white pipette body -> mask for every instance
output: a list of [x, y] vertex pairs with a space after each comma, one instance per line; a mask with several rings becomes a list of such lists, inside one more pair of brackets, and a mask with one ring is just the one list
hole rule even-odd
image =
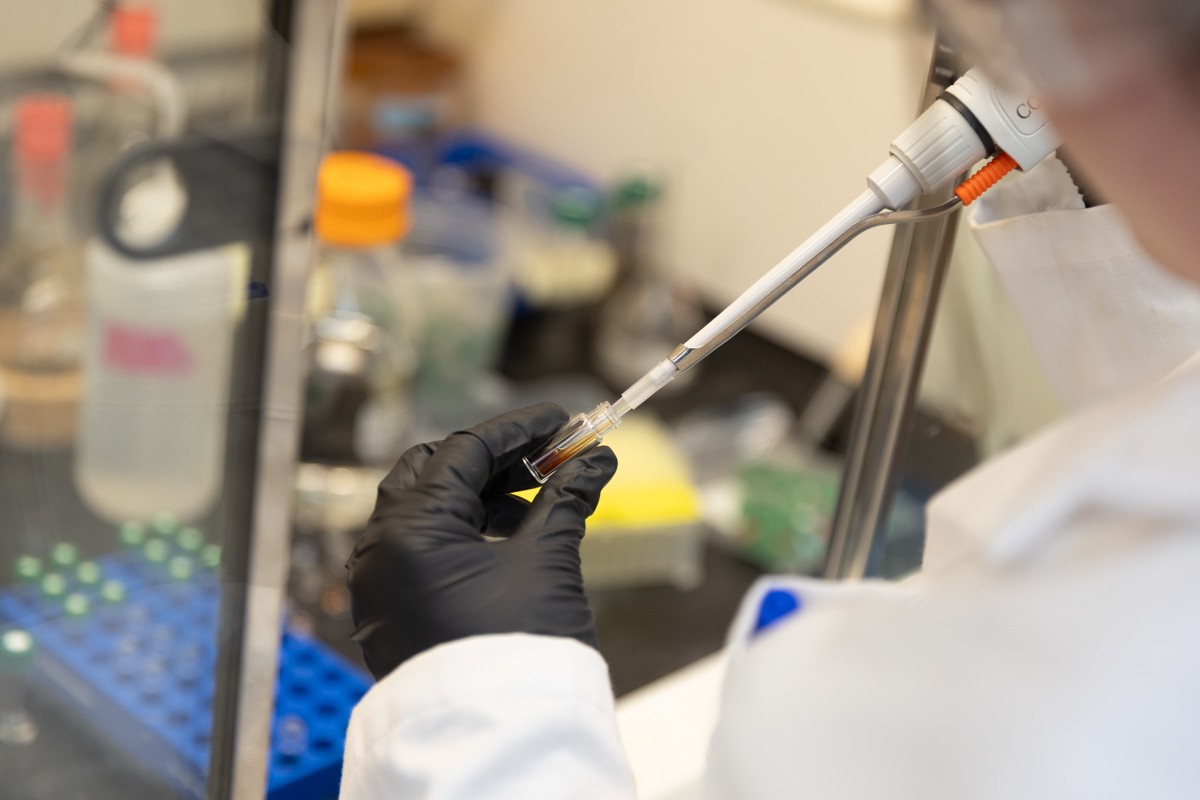
[[798, 269], [803, 266], [855, 223], [884, 209], [884, 203], [874, 191], [867, 189], [817, 231], [761, 277], [684, 344], [689, 348], [697, 349], [707, 344], [711, 338], [722, 331], [747, 309], [751, 308], [787, 280]]

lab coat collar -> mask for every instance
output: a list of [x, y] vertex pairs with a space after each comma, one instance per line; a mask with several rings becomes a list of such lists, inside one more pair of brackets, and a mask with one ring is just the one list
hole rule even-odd
[[999, 567], [1044, 554], [1045, 548], [1082, 544], [1057, 540], [1066, 518], [1093, 512], [1097, 520], [1143, 518], [1182, 525], [1200, 532], [1200, 354], [1154, 386], [1079, 414], [1034, 440], [986, 463], [936, 496], [927, 507], [929, 538], [926, 549], [925, 570], [941, 571], [968, 558]]

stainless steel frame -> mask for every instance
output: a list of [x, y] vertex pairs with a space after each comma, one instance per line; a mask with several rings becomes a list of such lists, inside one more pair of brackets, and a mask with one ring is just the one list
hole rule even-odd
[[[279, 634], [289, 556], [291, 499], [301, 413], [301, 358], [305, 288], [314, 245], [310, 230], [318, 166], [326, 147], [332, 100], [341, 65], [344, 36], [344, 16], [340, 0], [297, 0], [292, 3], [285, 98], [277, 216], [262, 407], [259, 430], [257, 480], [253, 502], [253, 527], [247, 572], [244, 633], [242, 639], [230, 796], [238, 800], [261, 800], [266, 794], [267, 759], [278, 659]], [[223, 791], [210, 780], [210, 790]]]
[[[894, 238], [866, 368], [854, 413], [848, 455], [833, 525], [824, 573], [827, 578], [856, 579], [867, 575], [873, 550], [881, 544], [886, 530], [887, 513], [893, 499], [945, 271], [950, 259], [959, 216], [957, 212], [924, 224], [898, 227]], [[927, 86], [918, 112], [930, 106], [958, 74], [957, 56], [938, 36]], [[951, 197], [951, 189], [921, 198], [921, 209], [942, 205]]]

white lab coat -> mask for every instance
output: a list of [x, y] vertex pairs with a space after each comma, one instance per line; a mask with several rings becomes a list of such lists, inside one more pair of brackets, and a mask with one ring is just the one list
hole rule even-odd
[[[1200, 356], [1155, 385], [1091, 408], [974, 471], [938, 496], [928, 509], [926, 560], [921, 576], [898, 585], [868, 582], [843, 586], [790, 578], [765, 578], [748, 595], [731, 634], [729, 666], [704, 787], [710, 798], [917, 798], [921, 800], [1194, 798], [1200, 796]], [[620, 748], [605, 664], [594, 650], [571, 640], [521, 635], [475, 637], [441, 646], [408, 661], [369, 692], [352, 716], [345, 753], [342, 800], [534, 798], [634, 798], [637, 793]], [[763, 592], [775, 585], [789, 586], [802, 600], [801, 610], [757, 635], [751, 633]]]

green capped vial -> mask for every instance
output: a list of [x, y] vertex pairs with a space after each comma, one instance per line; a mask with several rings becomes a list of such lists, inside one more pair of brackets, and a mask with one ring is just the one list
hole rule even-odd
[[126, 591], [125, 586], [121, 581], [114, 579], [107, 579], [102, 584], [100, 588], [99, 593], [101, 600], [109, 604], [117, 604], [124, 601], [126, 597]]
[[121, 524], [118, 530], [118, 538], [124, 546], [133, 548], [140, 547], [145, 543], [147, 536], [146, 528], [142, 523], [134, 521], [128, 521]]
[[87, 615], [90, 610], [90, 602], [88, 598], [85, 594], [78, 592], [73, 592], [65, 597], [63, 607], [67, 615], [74, 618], [79, 618]]
[[17, 579], [26, 582], [34, 581], [40, 578], [42, 574], [42, 564], [40, 559], [34, 556], [28, 555], [22, 555], [15, 560], [14, 565], [14, 573]]
[[88, 559], [79, 563], [75, 572], [77, 581], [84, 586], [93, 586], [99, 583], [101, 579], [102, 573], [101, 569], [97, 563]]
[[161, 512], [156, 514], [152, 522], [152, 526], [155, 533], [165, 537], [172, 536], [178, 530], [180, 523], [176, 516], [168, 512]]
[[26, 630], [19, 628], [9, 628], [0, 635], [0, 661], [4, 668], [18, 670], [26, 666], [31, 662], [34, 651], [34, 639]]
[[50, 554], [50, 559], [52, 563], [61, 568], [68, 568], [74, 565], [79, 559], [79, 554], [78, 549], [74, 544], [67, 542], [61, 542], [54, 545]]
[[217, 544], [209, 544], [202, 549], [200, 557], [202, 562], [209, 568], [215, 569], [221, 564], [221, 546]]
[[146, 542], [142, 550], [143, 554], [147, 561], [158, 564], [165, 563], [169, 555], [170, 548], [168, 544], [165, 540], [158, 538], [152, 538]]
[[194, 527], [189, 526], [180, 529], [176, 540], [179, 547], [186, 552], [190, 553], [194, 553], [198, 551], [204, 546], [205, 538], [202, 532], [198, 529]]
[[191, 578], [194, 572], [194, 568], [192, 559], [186, 556], [174, 556], [167, 562], [167, 572], [172, 579], [179, 581], [185, 581]]
[[48, 598], [55, 599], [63, 597], [66, 593], [67, 585], [66, 579], [60, 573], [48, 573], [42, 577], [40, 584], [40, 588], [43, 595]]

